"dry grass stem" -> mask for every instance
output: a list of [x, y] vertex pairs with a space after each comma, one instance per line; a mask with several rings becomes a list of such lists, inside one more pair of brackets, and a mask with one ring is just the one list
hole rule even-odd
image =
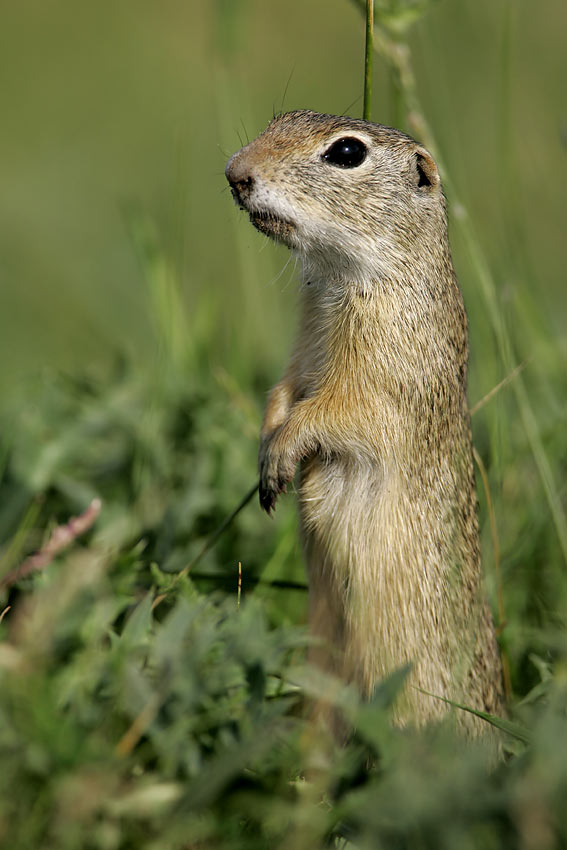
[[499, 391], [512, 381], [515, 377], [521, 373], [528, 363], [528, 361], [524, 361], [523, 363], [519, 364], [504, 378], [496, 385], [482, 398], [471, 407], [470, 412], [471, 416], [472, 416], [494, 397]]
[[0, 589], [7, 588], [34, 572], [44, 570], [54, 559], [58, 555], [70, 546], [77, 538], [85, 533], [92, 527], [100, 512], [102, 503], [99, 499], [94, 499], [83, 513], [76, 517], [72, 517], [67, 523], [56, 526], [45, 545], [33, 555], [27, 558], [17, 567], [9, 572], [0, 582]]

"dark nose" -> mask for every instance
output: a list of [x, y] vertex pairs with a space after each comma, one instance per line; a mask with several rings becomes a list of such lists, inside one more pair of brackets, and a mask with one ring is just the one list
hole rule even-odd
[[254, 179], [242, 158], [237, 154], [229, 160], [225, 172], [226, 177], [230, 185], [233, 196], [236, 202], [242, 206], [249, 197], [254, 185]]
[[241, 205], [248, 199], [254, 184], [254, 180], [252, 176], [248, 176], [237, 180], [231, 180], [229, 177], [229, 182], [234, 199]]

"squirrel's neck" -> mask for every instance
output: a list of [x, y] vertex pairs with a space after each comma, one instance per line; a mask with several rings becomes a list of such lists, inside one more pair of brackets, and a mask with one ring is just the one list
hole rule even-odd
[[369, 296], [376, 292], [419, 296], [422, 304], [424, 297], [441, 298], [448, 286], [457, 290], [448, 242], [445, 231], [441, 238], [432, 244], [430, 240], [423, 244], [419, 235], [413, 240], [401, 246], [377, 237], [360, 242], [352, 252], [346, 252], [338, 246], [292, 252], [300, 264], [302, 282], [336, 295], [350, 293], [362, 296]]
[[437, 394], [463, 398], [466, 392], [466, 372], [468, 352], [467, 320], [461, 296], [451, 265], [429, 276], [407, 276], [398, 280], [369, 280], [362, 289], [359, 282], [321, 277], [305, 281], [302, 289], [303, 311], [303, 327], [308, 330], [309, 344], [322, 379], [322, 371], [340, 371], [345, 379], [353, 383], [382, 383], [392, 393], [420, 397], [421, 401]]

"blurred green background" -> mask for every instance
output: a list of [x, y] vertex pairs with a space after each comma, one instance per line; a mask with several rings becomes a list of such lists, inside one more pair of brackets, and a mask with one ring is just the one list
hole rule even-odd
[[[274, 110], [300, 108], [358, 115], [362, 112], [363, 18], [348, 0], [289, 0], [285, 3], [245, 0], [83, 2], [28, 0], [4, 5], [0, 35], [0, 76], [2, 91], [2, 130], [0, 134], [0, 384], [5, 387], [45, 365], [72, 368], [104, 362], [121, 349], [142, 360], [151, 355], [152, 317], [139, 264], [126, 226], [127, 210], [132, 203], [155, 223], [159, 241], [179, 280], [194, 336], [201, 333], [208, 358], [238, 376], [248, 376], [255, 360], [275, 377], [285, 360], [293, 325], [295, 286], [285, 252], [263, 242], [233, 206], [222, 175], [227, 156], [265, 127]], [[565, 37], [567, 8], [563, 0], [549, 0], [536, 8], [527, 0], [447, 0], [435, 3], [410, 31], [419, 95], [461, 199], [468, 208], [497, 281], [501, 303], [529, 355], [535, 323], [555, 340], [557, 355], [565, 356], [565, 207], [567, 140]], [[484, 344], [482, 308], [455, 233], [455, 261], [473, 320], [472, 351]], [[373, 117], [381, 123], [397, 123], [388, 68], [376, 59]], [[489, 388], [473, 371], [474, 394]]]

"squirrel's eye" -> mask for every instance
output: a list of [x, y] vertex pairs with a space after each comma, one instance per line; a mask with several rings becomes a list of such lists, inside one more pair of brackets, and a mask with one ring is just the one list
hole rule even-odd
[[361, 164], [366, 157], [367, 153], [366, 145], [358, 139], [353, 137], [346, 137], [340, 139], [333, 143], [329, 149], [321, 156], [323, 160], [334, 165], [344, 168], [352, 168]]

